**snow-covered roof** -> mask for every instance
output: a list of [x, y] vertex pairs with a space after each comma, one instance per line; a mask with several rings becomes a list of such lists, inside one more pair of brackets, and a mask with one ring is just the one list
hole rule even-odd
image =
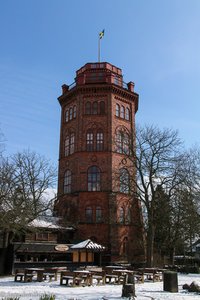
[[29, 224], [30, 227], [41, 228], [58, 229], [64, 229], [73, 230], [73, 227], [65, 227], [65, 228], [60, 225], [59, 224], [59, 218], [55, 217], [51, 217], [47, 216], [49, 217], [40, 217], [35, 219], [31, 222]]
[[97, 250], [101, 251], [105, 250], [105, 247], [97, 243], [96, 243], [89, 239], [86, 240], [72, 246], [71, 245], [71, 249], [82, 249]]

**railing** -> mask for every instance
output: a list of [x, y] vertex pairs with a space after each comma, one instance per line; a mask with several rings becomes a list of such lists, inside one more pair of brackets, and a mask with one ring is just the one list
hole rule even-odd
[[[105, 76], [101, 77], [92, 77], [86, 76], [82, 84], [89, 84], [102, 83], [113, 84], [117, 86], [121, 87], [127, 90], [129, 89], [127, 83], [118, 79], [114, 78], [114, 80], [112, 80], [108, 77]], [[75, 86], [80, 85], [76, 82], [74, 82], [68, 86], [68, 90], [70, 90], [74, 88]]]
[[69, 90], [70, 90], [76, 86], [76, 82], [73, 82], [73, 83], [69, 85]]

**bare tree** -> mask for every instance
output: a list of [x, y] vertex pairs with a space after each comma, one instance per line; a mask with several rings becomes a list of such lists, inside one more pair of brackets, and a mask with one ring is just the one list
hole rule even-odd
[[157, 192], [158, 186], [165, 192], [169, 200], [176, 198], [177, 189], [185, 184], [191, 184], [190, 175], [192, 171], [196, 175], [196, 164], [192, 166], [192, 162], [189, 154], [184, 151], [182, 141], [179, 139], [177, 131], [166, 129], [161, 130], [155, 126], [146, 126], [142, 127], [138, 126], [136, 130], [136, 135], [135, 137], [136, 143], [133, 147], [131, 140], [129, 150], [125, 153], [128, 159], [131, 170], [136, 169], [136, 176], [132, 176], [129, 183], [130, 187], [129, 189], [130, 193], [134, 193], [136, 197], [140, 199], [143, 207], [146, 233], [146, 245], [147, 265], [152, 266], [154, 262], [153, 261], [155, 234], [156, 226], [160, 226], [157, 223], [157, 215], [156, 215], [158, 206], [157, 199]]
[[34, 152], [24, 151], [13, 156], [9, 159], [2, 159], [0, 166], [0, 229], [4, 236], [3, 243], [3, 247], [7, 247], [13, 236], [24, 232], [31, 221], [37, 217], [45, 213], [50, 207], [52, 199], [47, 201], [46, 194], [48, 188], [53, 188], [55, 184], [56, 173], [54, 168], [50, 164], [48, 160]]

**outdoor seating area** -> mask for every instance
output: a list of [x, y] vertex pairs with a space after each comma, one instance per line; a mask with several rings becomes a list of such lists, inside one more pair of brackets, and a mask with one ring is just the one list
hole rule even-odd
[[51, 268], [33, 268], [17, 269], [15, 272], [14, 280], [18, 282], [29, 282], [36, 281], [40, 282], [45, 281], [55, 281], [59, 280], [61, 286], [66, 286], [70, 287], [99, 285], [104, 285], [108, 284], [117, 285], [124, 284], [127, 278], [127, 276], [131, 275], [135, 283], [143, 283], [146, 281], [150, 281], [155, 282], [163, 280], [163, 273], [164, 269], [152, 268], [141, 268], [137, 269], [129, 268], [127, 269], [119, 266], [115, 266], [97, 267], [86, 266], [75, 270], [69, 270], [66, 268], [61, 268], [57, 267]]
[[41, 282], [45, 280], [49, 280], [50, 281], [54, 280], [57, 281], [58, 277], [58, 273], [59, 273], [65, 269], [67, 268], [59, 268], [53, 267], [51, 268], [34, 268], [16, 269], [15, 271], [14, 280], [20, 282], [31, 282], [35, 280], [36, 281]]

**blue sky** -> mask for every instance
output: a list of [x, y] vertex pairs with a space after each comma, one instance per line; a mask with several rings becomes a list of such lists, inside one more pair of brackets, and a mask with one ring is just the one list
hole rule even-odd
[[28, 148], [44, 155], [57, 165], [59, 142], [60, 110], [57, 98], [61, 93], [61, 84], [69, 84], [74, 81], [75, 71], [88, 62], [94, 62], [98, 60], [98, 33], [105, 28], [105, 34], [101, 42], [101, 59], [122, 68], [125, 82], [135, 81], [135, 90], [140, 96], [139, 108], [136, 119], [138, 123], [156, 124], [161, 128], [166, 127], [178, 129], [180, 136], [188, 147], [199, 143], [200, 122], [199, 118], [200, 106], [200, 0], [194, 0], [62, 0], [0, 0], [0, 127], [5, 137], [6, 155]]

